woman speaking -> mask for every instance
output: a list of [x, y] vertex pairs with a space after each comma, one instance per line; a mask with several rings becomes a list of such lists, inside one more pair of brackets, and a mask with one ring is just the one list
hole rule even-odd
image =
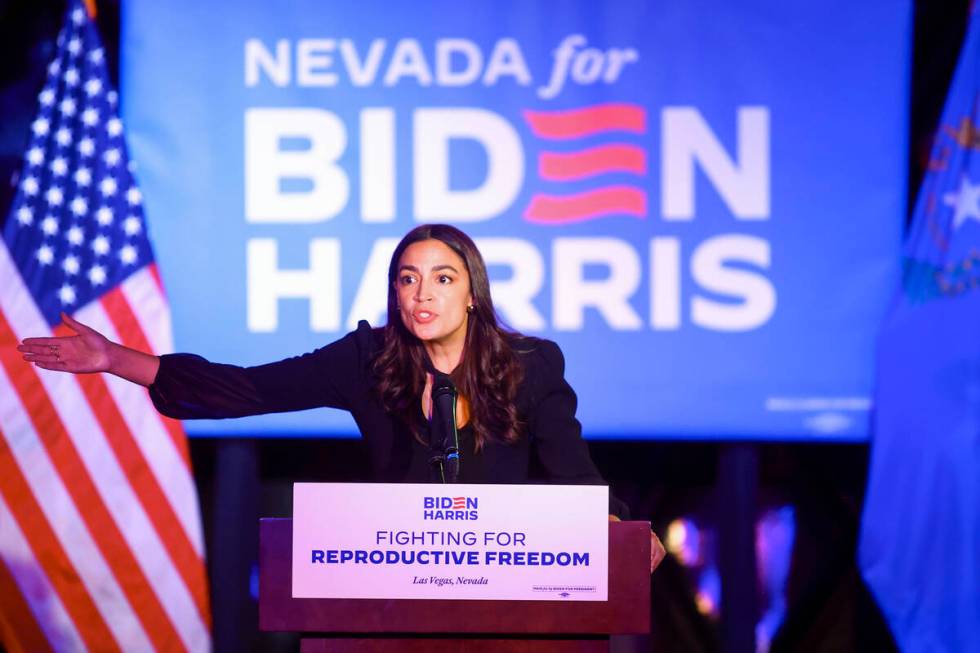
[[[158, 411], [177, 419], [224, 418], [325, 407], [350, 411], [368, 448], [375, 479], [390, 482], [426, 482], [445, 474], [443, 463], [450, 462], [457, 481], [465, 483], [526, 483], [536, 475], [551, 483], [598, 484], [604, 483], [592, 461], [575, 415], [576, 396], [564, 378], [564, 359], [556, 343], [505, 331], [498, 323], [492, 303], [485, 264], [470, 237], [448, 225], [422, 225], [409, 232], [396, 247], [388, 270], [387, 325], [374, 330], [363, 320], [355, 331], [313, 353], [249, 368], [213, 363], [192, 354], [154, 356], [113, 343], [96, 331], [64, 315], [64, 322], [78, 335], [66, 337], [26, 338], [19, 347], [24, 359], [44, 369], [80, 373], [107, 372], [147, 387]], [[456, 423], [448, 450], [434, 452], [430, 430], [439, 427], [433, 419], [434, 400], [448, 384], [459, 391], [450, 412]], [[654, 535], [650, 568], [656, 567], [665, 552]], [[625, 505], [611, 497], [610, 515], [625, 516]]]

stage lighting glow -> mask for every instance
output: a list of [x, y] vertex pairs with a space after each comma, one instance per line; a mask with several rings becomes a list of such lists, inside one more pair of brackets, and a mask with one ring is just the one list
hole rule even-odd
[[695, 598], [697, 608], [700, 613], [706, 615], [710, 615], [715, 611], [716, 606], [712, 598], [705, 591], [699, 591]]
[[712, 565], [703, 569], [698, 579], [698, 588], [695, 595], [695, 601], [698, 611], [702, 614], [713, 619], [719, 618], [720, 614], [721, 581], [717, 568]]
[[684, 519], [676, 519], [669, 524], [667, 531], [667, 535], [666, 542], [667, 548], [671, 553], [676, 554], [680, 551], [687, 539], [687, 529]]
[[698, 564], [701, 559], [701, 533], [697, 526], [692, 520], [685, 518], [677, 518], [668, 525], [666, 543], [667, 550], [679, 560], [683, 565], [688, 567]]

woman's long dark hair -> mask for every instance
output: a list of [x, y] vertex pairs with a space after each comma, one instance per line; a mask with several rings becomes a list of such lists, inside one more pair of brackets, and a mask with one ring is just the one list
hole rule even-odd
[[515, 404], [517, 389], [522, 377], [523, 369], [510, 341], [516, 334], [510, 334], [499, 325], [492, 303], [486, 266], [476, 246], [466, 234], [452, 226], [434, 224], [417, 226], [401, 240], [391, 258], [388, 275], [387, 320], [382, 348], [374, 362], [374, 371], [378, 380], [377, 391], [387, 412], [401, 417], [411, 428], [416, 438], [424, 443], [419, 430], [419, 404], [425, 385], [425, 350], [422, 342], [407, 330], [401, 319], [396, 288], [399, 261], [407, 247], [419, 241], [437, 240], [445, 244], [463, 260], [469, 277], [473, 309], [469, 313], [463, 353], [460, 363], [451, 376], [460, 394], [468, 400], [477, 451], [489, 439], [510, 443], [520, 439], [522, 430]]

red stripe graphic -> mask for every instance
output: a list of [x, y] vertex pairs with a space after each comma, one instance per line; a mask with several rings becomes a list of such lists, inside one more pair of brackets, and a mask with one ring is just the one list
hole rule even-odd
[[[154, 646], [162, 650], [185, 650], [179, 636], [138, 564], [101, 496], [40, 381], [34, 368], [23, 363], [13, 348], [3, 347], [0, 351], [0, 358], [37, 431], [54, 466], [72, 497], [93, 539]], [[4, 318], [0, 314], [0, 341], [14, 341], [15, 336]]]
[[577, 180], [610, 172], [626, 172], [644, 176], [647, 170], [646, 152], [637, 146], [621, 144], [611, 144], [570, 153], [550, 152], [542, 152], [539, 157], [539, 176], [546, 181], [564, 181]]
[[22, 651], [26, 653], [43, 653], [52, 649], [8, 568], [4, 560], [0, 557], [0, 644], [12, 653]]
[[642, 134], [646, 132], [646, 109], [639, 105], [627, 104], [606, 104], [571, 110], [543, 112], [525, 110], [523, 114], [533, 133], [540, 138], [561, 140], [580, 138], [608, 131], [624, 131]]
[[647, 212], [647, 198], [646, 193], [638, 189], [626, 186], [615, 186], [602, 188], [574, 195], [558, 196], [539, 194], [534, 195], [524, 215], [525, 220], [546, 224], [562, 224], [585, 221], [612, 215], [625, 215], [644, 219]]

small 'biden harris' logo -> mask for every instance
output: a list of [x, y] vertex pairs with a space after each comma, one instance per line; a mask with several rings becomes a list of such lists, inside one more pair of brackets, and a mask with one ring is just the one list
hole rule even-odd
[[439, 520], [472, 521], [478, 519], [478, 499], [474, 497], [423, 497], [423, 520]]

